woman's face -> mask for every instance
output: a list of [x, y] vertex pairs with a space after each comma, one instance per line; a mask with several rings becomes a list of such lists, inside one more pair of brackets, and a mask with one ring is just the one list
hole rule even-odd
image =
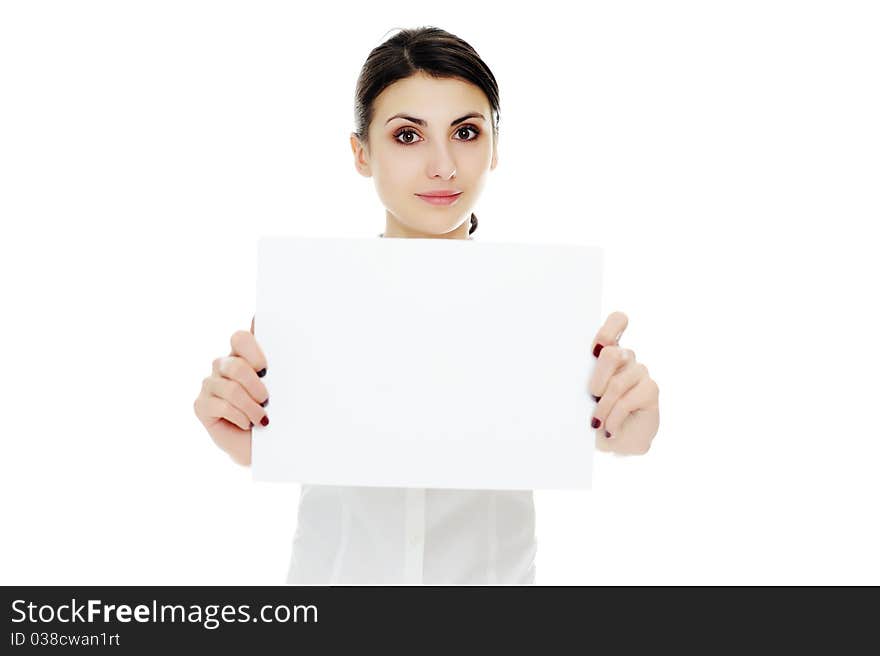
[[[352, 133], [351, 143], [357, 169], [363, 175], [373, 178], [379, 196], [391, 219], [402, 225], [408, 234], [444, 235], [469, 222], [470, 214], [483, 188], [489, 171], [497, 166], [497, 144], [493, 141], [490, 104], [484, 93], [476, 85], [453, 78], [433, 78], [422, 72], [386, 87], [374, 102], [374, 114], [369, 130], [369, 146], [365, 147]], [[427, 202], [420, 195], [439, 191], [461, 192], [453, 202], [442, 204]]]

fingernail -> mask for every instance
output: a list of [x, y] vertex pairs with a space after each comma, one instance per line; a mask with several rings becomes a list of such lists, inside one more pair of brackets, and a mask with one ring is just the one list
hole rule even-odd
[[258, 377], [264, 377], [266, 374], [267, 369], [265, 368], [264, 368], [257, 372]]
[[605, 434], [606, 439], [611, 437], [610, 431], [609, 433], [606, 429]]
[[262, 405], [260, 406], [264, 407], [268, 404], [269, 400], [268, 396], [267, 399], [259, 405]]
[[599, 427], [601, 422], [595, 417], [593, 417], [591, 423], [592, 428], [594, 428], [594, 429]]
[[266, 426], [270, 423], [269, 422], [268, 416], [264, 416], [261, 420], [261, 425], [265, 427]]
[[600, 396], [592, 395], [591, 395], [595, 402], [599, 402], [601, 398]]
[[250, 422], [250, 427], [252, 428], [254, 426], [253, 422]]
[[603, 348], [602, 344], [597, 343], [594, 348], [593, 351], [593, 355], [598, 358], [600, 353]]

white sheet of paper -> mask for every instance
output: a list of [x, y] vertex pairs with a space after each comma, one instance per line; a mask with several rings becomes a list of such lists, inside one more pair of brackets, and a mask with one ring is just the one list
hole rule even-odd
[[269, 236], [259, 239], [255, 336], [267, 357], [268, 425], [253, 428], [252, 464], [253, 480], [312, 484], [477, 489], [590, 488], [595, 432], [589, 425], [595, 404], [587, 386], [596, 362], [589, 347], [601, 323], [602, 249], [590, 246], [409, 238], [344, 238]]

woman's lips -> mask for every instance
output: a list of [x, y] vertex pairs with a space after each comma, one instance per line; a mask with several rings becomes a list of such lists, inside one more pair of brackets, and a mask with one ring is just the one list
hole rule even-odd
[[446, 196], [428, 196], [417, 194], [416, 195], [423, 200], [433, 205], [447, 206], [456, 202], [462, 193], [458, 193], [458, 194]]

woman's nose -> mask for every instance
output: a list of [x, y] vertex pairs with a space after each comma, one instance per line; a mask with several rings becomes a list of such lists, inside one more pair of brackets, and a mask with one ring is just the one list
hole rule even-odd
[[431, 153], [431, 158], [428, 164], [428, 176], [432, 178], [437, 177], [444, 179], [449, 179], [455, 176], [456, 172], [455, 162], [446, 145], [435, 145]]

